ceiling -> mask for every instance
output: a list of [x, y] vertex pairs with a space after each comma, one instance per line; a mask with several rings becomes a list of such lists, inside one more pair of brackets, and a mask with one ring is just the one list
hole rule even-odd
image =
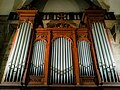
[[26, 5], [30, 4], [34, 7], [38, 9], [39, 11], [44, 12], [51, 12], [49, 11], [54, 12], [61, 11], [66, 12], [70, 12], [71, 10], [71, 12], [75, 11], [73, 12], [83, 11], [87, 8], [93, 4], [94, 4], [108, 10], [108, 11], [112, 11], [113, 12], [117, 15], [119, 15], [120, 13], [120, 9], [119, 11], [120, 5], [119, 6], [120, 0], [0, 0], [0, 15], [7, 15], [10, 13], [8, 12], [15, 11], [20, 8]]

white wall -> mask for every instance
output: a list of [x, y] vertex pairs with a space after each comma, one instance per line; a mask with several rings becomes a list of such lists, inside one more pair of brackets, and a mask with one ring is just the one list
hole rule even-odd
[[110, 11], [114, 12], [116, 15], [119, 14], [120, 14], [120, 0], [108, 0], [110, 5]]
[[[77, 3], [76, 1], [78, 1], [78, 0], [48, 0], [48, 1], [45, 6], [43, 10], [43, 12], [80, 12], [81, 10], [86, 9], [84, 7], [86, 7], [86, 5], [87, 3], [84, 2], [84, 0], [79, 0], [79, 1], [81, 1], [81, 3], [79, 3], [79, 2]], [[82, 4], [81, 6], [80, 4]], [[78, 4], [79, 3], [79, 5]], [[83, 3], [82, 2], [83, 2]], [[80, 8], [81, 7], [81, 8]]]
[[99, 0], [97, 1], [102, 1], [111, 7], [110, 8], [109, 10], [110, 12], [114, 12], [116, 16], [117, 15], [120, 14], [120, 0]]
[[14, 0], [0, 0], [0, 15], [8, 15], [11, 10], [12, 10], [14, 2]]
[[0, 0], [0, 15], [8, 15], [11, 11], [15, 11], [20, 8], [25, 4], [25, 5], [30, 3], [32, 0]]

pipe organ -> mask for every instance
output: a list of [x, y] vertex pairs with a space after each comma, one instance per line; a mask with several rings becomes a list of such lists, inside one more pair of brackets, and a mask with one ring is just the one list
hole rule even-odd
[[[96, 9], [91, 10], [91, 8], [89, 8], [85, 13], [82, 19], [85, 24], [86, 25], [79, 25], [82, 27], [76, 28], [75, 27], [75, 23], [67, 23], [70, 21], [65, 21], [63, 16], [58, 16], [63, 18], [60, 19], [62, 20], [56, 20], [57, 24], [52, 22], [54, 22], [54, 20], [51, 21], [51, 25], [54, 26], [51, 28], [36, 27], [39, 23], [35, 21], [38, 15], [36, 15], [38, 11], [30, 10], [23, 10], [17, 11], [21, 14], [19, 16], [20, 24], [17, 30], [16, 31], [15, 40], [14, 38], [13, 44], [8, 60], [3, 77], [2, 83], [4, 84], [9, 83], [11, 84], [16, 82], [23, 85], [78, 85], [101, 85], [107, 82], [107, 83], [115, 82], [113, 83], [119, 82], [119, 80], [116, 69], [113, 55], [112, 54], [111, 48], [109, 44], [108, 37], [105, 30], [104, 21], [104, 16], [103, 9], [96, 10]], [[72, 27], [65, 27], [62, 25], [67, 25]], [[34, 23], [38, 23], [37, 24], [34, 29]], [[59, 24], [61, 25], [58, 27], [53, 27]], [[25, 19], [29, 20], [23, 22], [24, 18]], [[57, 14], [54, 18], [58, 18]]]
[[88, 41], [84, 40], [80, 41], [78, 43], [78, 50], [79, 58], [80, 72], [80, 76], [94, 76], [93, 62], [90, 49], [90, 45]]
[[44, 61], [45, 55], [46, 43], [44, 41], [40, 40], [40, 41], [35, 42], [33, 48], [32, 58], [30, 68], [30, 74], [32, 75], [39, 76], [44, 74]]
[[92, 25], [92, 32], [95, 45], [95, 46], [97, 57], [99, 68], [102, 80], [105, 82], [118, 82], [118, 76], [116, 72], [115, 63], [112, 53], [107, 37], [104, 26], [105, 25], [101, 22], [94, 22]]
[[57, 39], [52, 42], [52, 48], [51, 59], [50, 74], [50, 83], [57, 84], [72, 84], [73, 82], [73, 67], [72, 56], [71, 43], [73, 43], [69, 40], [65, 38], [61, 37]]
[[9, 56], [7, 65], [6, 66], [4, 78], [5, 83], [6, 82], [18, 82], [22, 80], [25, 67], [25, 66], [27, 55], [29, 45], [31, 33], [32, 25], [32, 23], [28, 22], [24, 22], [20, 24], [17, 31], [16, 39], [14, 43], [14, 45]]

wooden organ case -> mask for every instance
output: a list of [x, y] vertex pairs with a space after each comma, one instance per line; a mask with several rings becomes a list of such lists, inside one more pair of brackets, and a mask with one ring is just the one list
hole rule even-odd
[[69, 24], [65, 24], [65, 20], [62, 19], [63, 17], [59, 20], [58, 19], [59, 25], [56, 24], [51, 27], [44, 28], [40, 26], [36, 28], [33, 26], [35, 22], [34, 20], [37, 13], [37, 10], [18, 10], [20, 24], [14, 38], [13, 45], [11, 51], [5, 71], [2, 82], [2, 84], [9, 84], [30, 85], [84, 85], [100, 85], [104, 83], [113, 82], [119, 82], [118, 76], [116, 71], [112, 54], [107, 35], [105, 29], [104, 21], [104, 17], [105, 11], [101, 9], [97, 10], [93, 8], [89, 8], [85, 13], [83, 19], [86, 24], [81, 26], [80, 28], [77, 28], [73, 25]]

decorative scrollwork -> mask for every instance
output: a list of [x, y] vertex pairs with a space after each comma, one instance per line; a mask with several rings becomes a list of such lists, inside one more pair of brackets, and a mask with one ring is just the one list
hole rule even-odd
[[88, 34], [86, 33], [84, 34], [80, 34], [76, 37], [79, 38], [88, 38]]
[[41, 76], [30, 76], [30, 81], [33, 82], [43, 82], [44, 80], [45, 79]]
[[38, 39], [42, 38], [43, 39], [47, 41], [48, 37], [48, 34], [46, 33], [37, 33], [35, 39], [35, 40]]

